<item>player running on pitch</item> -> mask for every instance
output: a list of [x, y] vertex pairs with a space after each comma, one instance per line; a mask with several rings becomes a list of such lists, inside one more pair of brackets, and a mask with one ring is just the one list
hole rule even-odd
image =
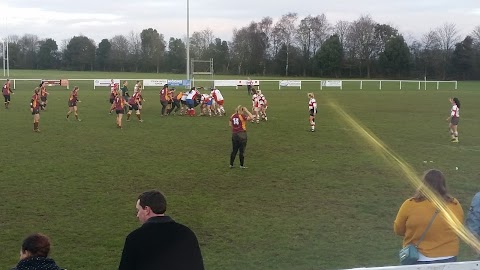
[[317, 113], [317, 104], [313, 93], [308, 93], [309, 102], [308, 107], [310, 115], [309, 117], [310, 125], [310, 131], [313, 132], [315, 131], [315, 117]]

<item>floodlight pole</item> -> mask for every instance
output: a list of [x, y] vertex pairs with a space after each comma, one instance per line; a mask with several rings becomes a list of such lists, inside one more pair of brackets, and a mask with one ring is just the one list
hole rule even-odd
[[5, 46], [5, 39], [3, 39], [2, 44], [2, 54], [3, 70], [3, 75], [5, 78], [6, 72], [6, 66], [5, 63], [6, 65], [5, 53], [6, 55], [5, 51], [6, 53]]
[[186, 65], [186, 70], [187, 80], [190, 80], [190, 39], [189, 35], [190, 29], [189, 19], [190, 21], [189, 14], [189, 0], [187, 0], [187, 29], [186, 48], [186, 52], [187, 56]]
[[10, 76], [9, 73], [9, 48], [8, 50], [9, 46], [9, 38], [7, 35], [6, 50], [6, 62], [7, 70], [7, 74], [8, 78]]

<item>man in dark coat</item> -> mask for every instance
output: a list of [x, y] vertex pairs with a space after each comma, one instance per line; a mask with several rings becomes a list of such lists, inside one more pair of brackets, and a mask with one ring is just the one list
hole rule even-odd
[[119, 270], [161, 270], [165, 269], [180, 270], [204, 270], [203, 261], [198, 241], [193, 231], [181, 224], [177, 223], [171, 218], [165, 215], [166, 207], [166, 201], [165, 197], [161, 192], [153, 190], [142, 193], [138, 198], [136, 205], [137, 213], [137, 217], [143, 225], [141, 227], [131, 232], [127, 237], [125, 242], [119, 267]]

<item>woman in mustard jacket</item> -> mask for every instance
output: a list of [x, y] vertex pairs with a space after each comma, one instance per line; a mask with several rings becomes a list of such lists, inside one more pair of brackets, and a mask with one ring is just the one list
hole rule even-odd
[[[419, 253], [419, 259], [416, 264], [423, 264], [453, 262], [457, 261], [457, 256], [459, 252], [459, 239], [451, 226], [446, 221], [444, 217], [444, 213], [440, 211], [429, 228], [423, 240], [418, 247]], [[409, 244], [417, 244], [437, 209], [433, 203], [427, 199], [422, 189], [419, 189], [412, 198], [406, 200], [400, 208], [394, 223], [394, 230], [397, 235], [403, 236], [403, 248]], [[442, 199], [458, 220], [463, 223], [463, 210], [458, 200], [448, 194], [444, 175], [439, 171], [433, 169], [426, 172], [423, 178], [424, 185], [435, 193], [439, 199]]]

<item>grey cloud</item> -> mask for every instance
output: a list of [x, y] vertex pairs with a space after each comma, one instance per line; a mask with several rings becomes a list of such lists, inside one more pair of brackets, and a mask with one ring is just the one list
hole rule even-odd
[[[291, 0], [266, 1], [252, 0], [235, 1], [231, 0], [190, 0], [191, 27], [192, 31], [208, 28], [212, 29], [215, 35], [230, 40], [233, 28], [245, 27], [252, 21], [258, 21], [267, 16], [277, 19], [288, 12], [297, 12], [300, 17], [325, 13], [329, 22], [333, 24], [339, 20], [353, 21], [363, 15], [370, 15], [377, 22], [391, 24], [399, 28], [400, 32], [420, 36], [428, 30], [439, 26], [448, 21], [456, 24], [464, 35], [480, 24], [480, 6], [478, 0], [462, 0], [462, 5], [450, 0], [387, 0], [383, 1], [373, 0], [339, 0], [335, 1]], [[36, 13], [54, 14], [42, 24], [36, 23], [37, 17], [35, 13], [29, 18], [19, 18], [15, 23], [11, 22], [8, 28], [10, 33], [21, 35], [25, 33], [37, 34], [40, 38], [56, 36], [59, 40], [69, 38], [80, 33], [84, 34], [98, 41], [119, 34], [127, 35], [132, 30], [138, 32], [151, 26], [164, 34], [167, 39], [171, 36], [176, 37], [185, 37], [186, 0], [116, 0], [94, 0], [67, 1], [53, 0], [38, 1], [28, 0], [7, 0], [0, 3], [0, 8], [6, 4], [9, 9], [15, 9], [18, 14], [24, 8]], [[0, 35], [4, 35], [4, 31], [0, 25]], [[14, 13], [9, 16], [20, 16]]]

